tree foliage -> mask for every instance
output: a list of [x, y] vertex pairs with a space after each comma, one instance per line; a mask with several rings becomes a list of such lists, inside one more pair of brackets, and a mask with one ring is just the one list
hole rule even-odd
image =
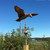
[[[14, 29], [12, 31], [11, 33], [6, 33], [5, 36], [2, 35], [0, 36], [0, 45], [1, 47], [0, 48], [1, 50], [23, 50], [23, 46], [25, 44], [25, 35], [24, 34], [22, 35], [22, 32], [16, 32]], [[27, 37], [30, 37], [30, 35], [28, 35]], [[28, 41], [29, 41], [29, 38], [28, 38]], [[3, 37], [4, 37], [4, 38]], [[29, 42], [28, 43], [29, 43]]]
[[[3, 36], [1, 33], [0, 38], [0, 50], [23, 50], [23, 45], [25, 45], [25, 39], [24, 30], [20, 31], [17, 32], [13, 29], [11, 33], [7, 33]], [[42, 41], [38, 42], [40, 41], [33, 42], [30, 40], [31, 36], [31, 34], [28, 34], [27, 37], [27, 42], [29, 45], [29, 50], [49, 50], [50, 48], [50, 40], [49, 38], [47, 42], [43, 41], [42, 43]]]

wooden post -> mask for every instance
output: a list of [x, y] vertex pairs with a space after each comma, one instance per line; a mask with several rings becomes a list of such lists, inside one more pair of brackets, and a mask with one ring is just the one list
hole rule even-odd
[[24, 47], [24, 50], [29, 50], [29, 45], [24, 45], [23, 49]]

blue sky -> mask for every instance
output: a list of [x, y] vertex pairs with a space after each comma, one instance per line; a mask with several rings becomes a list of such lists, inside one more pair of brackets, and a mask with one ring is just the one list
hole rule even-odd
[[25, 13], [37, 13], [40, 15], [34, 16], [31, 18], [29, 17], [26, 19], [27, 23], [26, 23], [28, 28], [29, 26], [30, 28], [33, 27], [34, 28], [34, 32], [33, 30], [31, 34], [32, 34], [32, 37], [43, 37], [44, 34], [46, 37], [50, 37], [50, 0], [0, 0], [0, 35], [1, 33], [5, 34], [7, 32], [11, 32], [12, 29], [16, 29], [19, 28], [20, 23], [21, 23], [21, 28], [24, 28], [24, 20], [20, 21], [22, 22], [17, 22], [15, 21], [18, 17], [18, 14], [15, 12], [14, 7], [16, 5], [24, 10]]

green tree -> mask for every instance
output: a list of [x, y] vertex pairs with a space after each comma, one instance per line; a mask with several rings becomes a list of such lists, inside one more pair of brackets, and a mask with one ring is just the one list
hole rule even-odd
[[[13, 29], [11, 33], [9, 33], [9, 32], [4, 35], [6, 36], [1, 35], [0, 38], [0, 47], [1, 45], [0, 49], [3, 50], [23, 50], [23, 46], [25, 43], [25, 36], [23, 32], [24, 32], [24, 29], [22, 33], [22, 29], [20, 32], [17, 32]], [[30, 34], [27, 35], [28, 44], [30, 45]], [[20, 33], [20, 37], [19, 35]]]
[[4, 43], [4, 38], [2, 33], [0, 36], [0, 50], [3, 50], [4, 45], [3, 47]]

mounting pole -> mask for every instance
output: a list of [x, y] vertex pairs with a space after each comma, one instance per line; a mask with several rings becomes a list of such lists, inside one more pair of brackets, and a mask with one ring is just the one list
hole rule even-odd
[[26, 18], [25, 20], [25, 27], [26, 25]]
[[25, 45], [27, 45], [27, 34], [26, 23], [26, 18], [25, 21], [25, 33], [24, 31], [25, 37]]
[[28, 32], [27, 34], [26, 23], [26, 18], [25, 20], [25, 27], [24, 31], [25, 37], [25, 41], [24, 50], [29, 50], [29, 45], [27, 45], [27, 36]]

